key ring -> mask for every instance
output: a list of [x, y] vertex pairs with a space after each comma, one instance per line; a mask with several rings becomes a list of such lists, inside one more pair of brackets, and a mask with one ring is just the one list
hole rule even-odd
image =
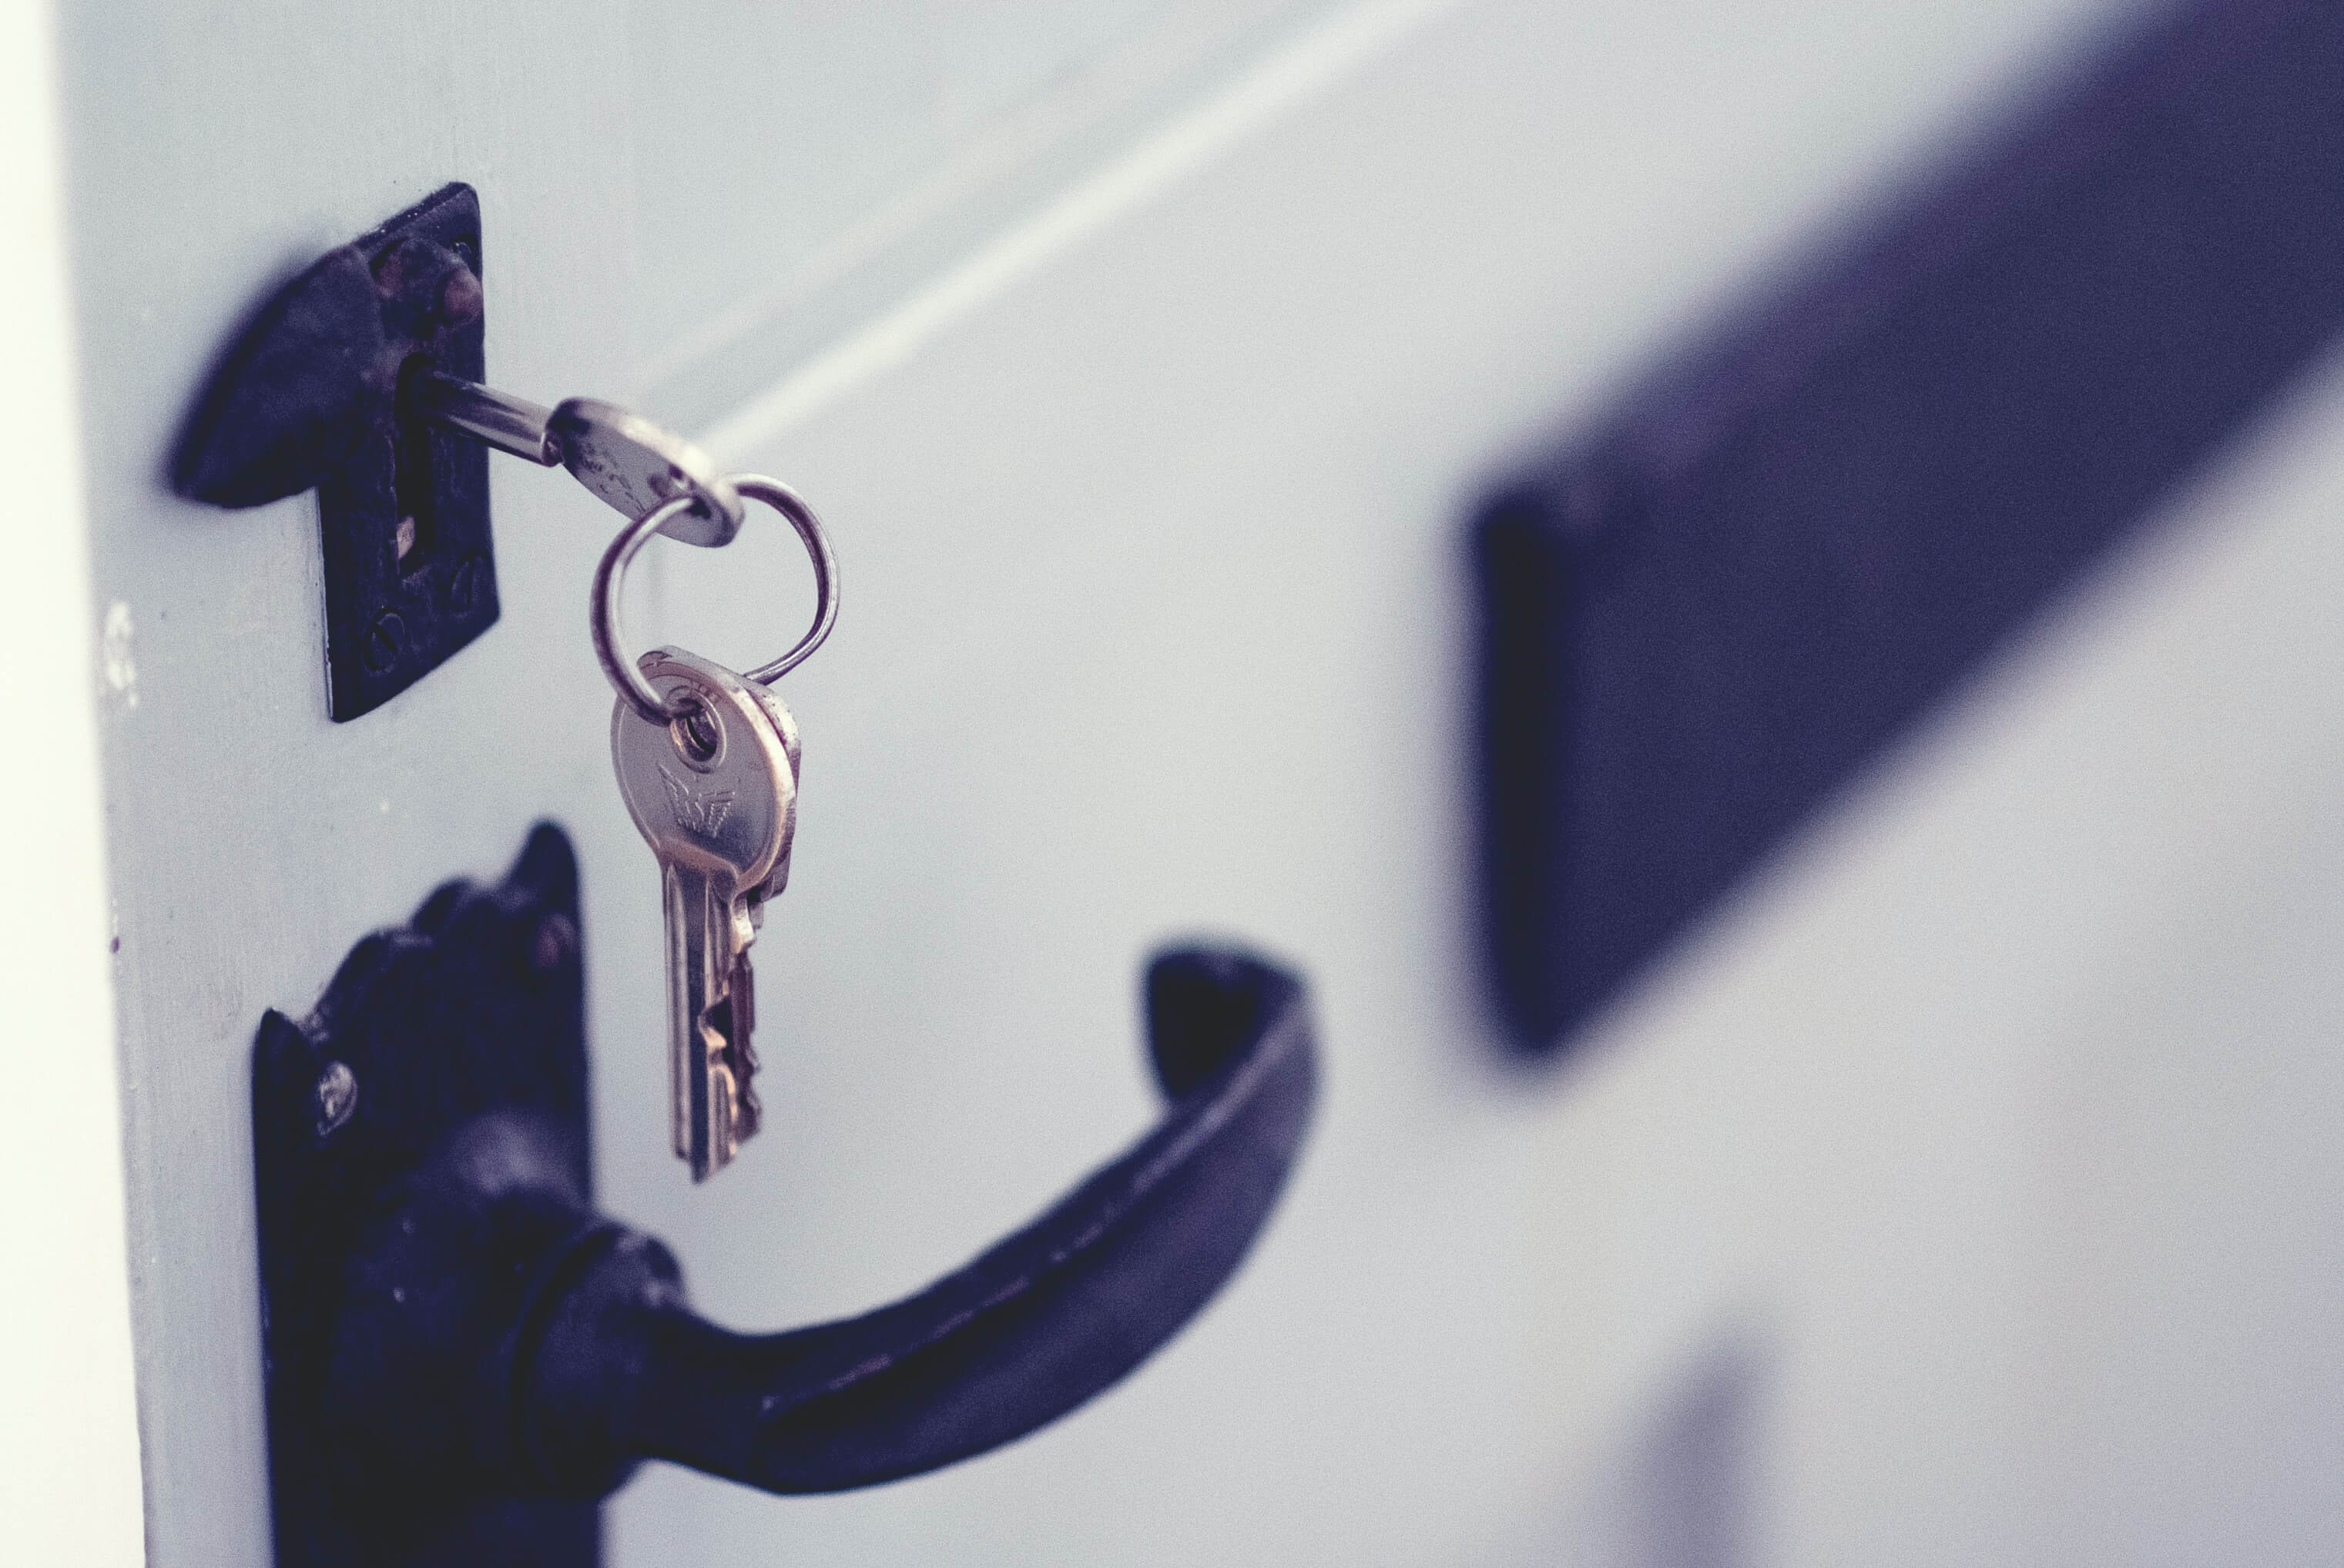
[[[621, 654], [621, 595], [625, 570], [651, 538], [697, 503], [695, 496], [687, 490], [638, 518], [616, 537], [597, 567], [591, 591], [590, 623], [597, 658], [620, 697], [648, 722], [665, 725], [689, 715], [691, 704], [673, 709], [646, 679], [634, 661]], [[822, 526], [813, 510], [786, 485], [761, 475], [737, 474], [724, 477], [742, 497], [762, 501], [782, 513], [803, 541], [814, 573], [817, 605], [812, 627], [799, 641], [778, 658], [743, 673], [744, 678], [767, 686], [810, 656], [828, 637], [837, 612], [837, 568]]]

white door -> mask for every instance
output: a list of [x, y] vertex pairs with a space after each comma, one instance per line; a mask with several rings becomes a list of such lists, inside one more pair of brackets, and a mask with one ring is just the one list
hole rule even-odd
[[[1226, 1296], [1129, 1382], [1032, 1440], [935, 1476], [835, 1499], [779, 1500], [655, 1466], [607, 1511], [613, 1564], [2325, 1562], [2344, 1543], [2344, 1337], [2333, 1289], [2343, 1169], [2344, 711], [2338, 709], [2344, 381], [2304, 390], [2092, 589], [1542, 1076], [1501, 1070], [1470, 950], [1463, 520], [1476, 488], [1800, 238], [1888, 185], [2123, 14], [2106, 0], [1192, 3], [211, 7], [156, 0], [59, 9], [53, 150], [66, 218], [35, 259], [69, 286], [89, 591], [34, 607], [64, 652], [19, 681], [96, 728], [123, 1202], [99, 1174], [49, 1250], [128, 1300], [146, 1554], [162, 1568], [254, 1564], [268, 1553], [246, 1067], [262, 1010], [305, 1010], [347, 948], [452, 874], [491, 875], [540, 816], [568, 826], [583, 860], [600, 1201], [677, 1249], [702, 1310], [743, 1328], [852, 1312], [914, 1287], [1015, 1224], [1149, 1119], [1133, 984], [1154, 943], [1198, 930], [1251, 940], [1308, 973], [1329, 1058], [1322, 1120], [1280, 1215]], [[408, 693], [349, 725], [326, 719], [315, 501], [214, 514], [171, 498], [159, 470], [210, 357], [271, 281], [451, 178], [481, 195], [493, 384], [629, 401], [801, 487], [831, 523], [845, 580], [837, 634], [785, 687], [806, 745], [793, 877], [758, 947], [769, 1129], [720, 1180], [695, 1191], [666, 1151], [656, 882], [611, 782], [584, 590], [613, 519], [558, 472], [494, 470], [501, 624]], [[734, 665], [763, 658], [806, 613], [790, 542], [755, 528], [725, 554], [653, 550], [640, 624]], [[92, 1422], [121, 1465], [120, 1345], [96, 1308]], [[45, 1212], [41, 1170], [11, 1166], [10, 1204]], [[51, 948], [88, 968], [88, 920]]]

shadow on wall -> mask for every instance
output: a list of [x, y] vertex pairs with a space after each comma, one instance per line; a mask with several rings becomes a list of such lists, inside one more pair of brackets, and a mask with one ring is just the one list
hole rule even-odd
[[1719, 1335], [1702, 1347], [1665, 1385], [1651, 1412], [1629, 1430], [1574, 1494], [1568, 1513], [1552, 1535], [1520, 1561], [1588, 1568], [1746, 1568], [1757, 1560], [1751, 1525], [1757, 1422], [1771, 1360], [1759, 1339], [1739, 1332]]

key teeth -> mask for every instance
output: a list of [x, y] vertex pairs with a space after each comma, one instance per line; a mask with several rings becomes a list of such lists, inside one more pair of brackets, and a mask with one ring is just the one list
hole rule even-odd
[[709, 1144], [705, 1170], [695, 1170], [695, 1180], [704, 1180], [734, 1159], [741, 1144], [757, 1132], [762, 1106], [751, 1084], [758, 1064], [748, 1036], [753, 1024], [753, 981], [745, 953], [735, 961], [726, 996], [709, 1010], [704, 1020], [706, 1033], [714, 1038], [707, 1041]]
[[725, 1030], [727, 1063], [733, 1085], [733, 1117], [736, 1132], [733, 1141], [735, 1147], [755, 1134], [761, 1123], [762, 1107], [753, 1083], [759, 1064], [753, 1045], [755, 1020], [753, 972], [744, 946], [734, 960], [728, 988], [729, 1028]]
[[[753, 1027], [753, 976], [745, 950], [735, 958], [726, 994], [702, 1016], [699, 1044], [706, 1065], [705, 1149], [697, 1159], [690, 1149], [679, 1146], [678, 1154], [692, 1162], [694, 1182], [703, 1181], [735, 1158], [741, 1144], [758, 1132], [763, 1108], [752, 1084], [759, 1064], [750, 1040]], [[680, 1122], [679, 1140], [689, 1140], [690, 1129]]]
[[728, 1164], [737, 1151], [739, 1141], [734, 1085], [728, 1067], [712, 1063], [709, 1078], [711, 1136], [706, 1171], [695, 1171], [696, 1180], [704, 1180]]
[[728, 1050], [726, 1062], [711, 1067], [712, 1127], [710, 1173], [725, 1166], [737, 1155], [741, 1145], [756, 1133], [762, 1108], [743, 1072], [737, 1066], [737, 1058]]
[[753, 1088], [753, 1077], [757, 1064], [753, 1051], [743, 1046], [730, 1050], [733, 1095], [734, 1147], [753, 1137], [760, 1128], [763, 1106]]

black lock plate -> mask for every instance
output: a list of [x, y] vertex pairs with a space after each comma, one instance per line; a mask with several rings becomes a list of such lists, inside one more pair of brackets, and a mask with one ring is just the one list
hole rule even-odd
[[473, 382], [484, 377], [481, 221], [475, 191], [458, 182], [323, 257], [272, 296], [253, 317], [214, 373], [182, 437], [172, 467], [179, 494], [230, 508], [263, 504], [314, 487], [319, 491], [330, 713], [337, 721], [357, 718], [397, 696], [494, 624], [500, 613], [490, 529], [487, 448], [399, 415], [399, 381], [427, 367]]

